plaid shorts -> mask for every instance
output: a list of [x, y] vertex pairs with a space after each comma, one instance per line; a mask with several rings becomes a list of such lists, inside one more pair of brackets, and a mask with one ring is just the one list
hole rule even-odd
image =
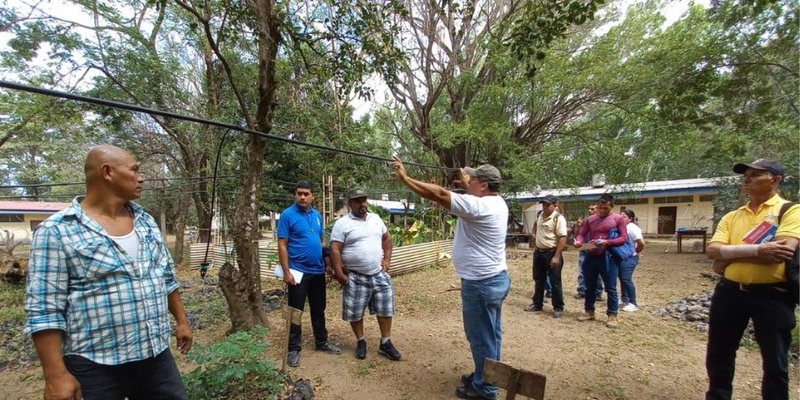
[[376, 315], [382, 317], [393, 317], [395, 305], [394, 302], [393, 289], [390, 276], [385, 272], [382, 271], [373, 275], [365, 275], [350, 271], [348, 275], [348, 280], [343, 289], [342, 319], [349, 322], [359, 321], [363, 319], [365, 310], [368, 304], [371, 315]]

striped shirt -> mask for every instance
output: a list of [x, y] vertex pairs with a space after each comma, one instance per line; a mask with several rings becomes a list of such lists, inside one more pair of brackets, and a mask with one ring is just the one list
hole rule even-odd
[[64, 332], [63, 355], [79, 355], [101, 364], [114, 365], [153, 357], [168, 348], [171, 331], [167, 295], [178, 288], [173, 263], [154, 220], [142, 207], [132, 202], [126, 204], [133, 216], [133, 225], [140, 244], [136, 255], [132, 258], [109, 236], [106, 230], [84, 213], [80, 204], [83, 198], [75, 198], [70, 207], [50, 217], [38, 226], [32, 238], [26, 291], [25, 308], [29, 318], [24, 332], [31, 334], [44, 330], [60, 330]]

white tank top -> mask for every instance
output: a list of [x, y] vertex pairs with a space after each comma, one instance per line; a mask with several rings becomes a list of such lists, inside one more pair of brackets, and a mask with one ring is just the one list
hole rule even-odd
[[128, 234], [121, 236], [115, 236], [109, 235], [130, 257], [136, 266], [139, 243], [139, 239], [136, 233], [134, 228]]

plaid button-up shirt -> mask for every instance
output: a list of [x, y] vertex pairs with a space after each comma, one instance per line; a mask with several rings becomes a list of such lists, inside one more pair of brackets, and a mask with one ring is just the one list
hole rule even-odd
[[53, 215], [38, 226], [33, 236], [29, 261], [25, 306], [28, 317], [26, 334], [53, 329], [64, 331], [63, 355], [80, 355], [100, 364], [115, 365], [153, 357], [168, 348], [171, 329], [168, 307], [167, 295], [178, 288], [173, 263], [154, 220], [142, 207], [132, 202], [126, 204], [133, 216], [133, 226], [139, 242], [137, 254], [132, 258], [114, 241], [102, 227], [83, 212], [78, 196], [67, 209]]

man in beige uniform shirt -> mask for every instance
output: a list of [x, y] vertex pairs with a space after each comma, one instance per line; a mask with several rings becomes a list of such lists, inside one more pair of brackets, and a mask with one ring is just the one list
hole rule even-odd
[[535, 312], [542, 312], [546, 278], [550, 278], [552, 289], [553, 318], [560, 318], [563, 314], [564, 305], [561, 275], [563, 265], [562, 254], [563, 250], [566, 246], [567, 228], [566, 219], [556, 210], [559, 199], [549, 194], [541, 200], [542, 210], [537, 217], [533, 230], [535, 241], [533, 264], [534, 293], [532, 304], [526, 307], [524, 311]]

